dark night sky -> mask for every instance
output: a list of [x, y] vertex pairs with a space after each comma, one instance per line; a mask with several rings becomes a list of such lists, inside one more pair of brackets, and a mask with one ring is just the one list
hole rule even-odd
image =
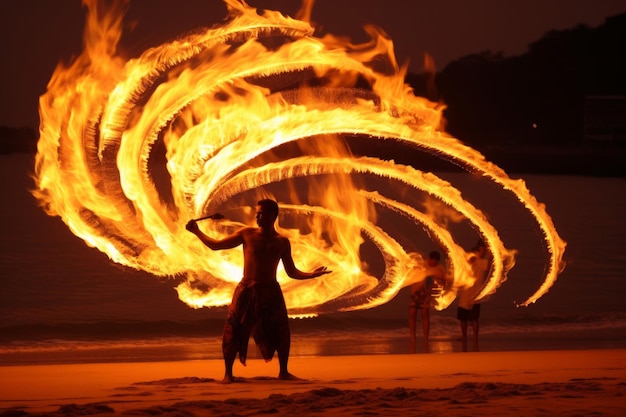
[[[581, 23], [594, 27], [602, 24], [605, 18], [626, 11], [625, 0], [472, 0], [412, 0], [318, 0], [313, 9], [313, 21], [323, 26], [323, 32], [350, 36], [357, 41], [363, 41], [362, 25], [372, 22], [384, 29], [394, 41], [399, 62], [409, 61], [412, 72], [421, 70], [425, 51], [433, 56], [437, 69], [441, 69], [451, 61], [466, 55], [487, 50], [504, 52], [507, 56], [521, 54], [526, 51], [528, 44], [542, 37], [547, 31], [568, 29]], [[61, 60], [66, 61], [81, 50], [84, 9], [79, 0], [22, 0], [0, 2], [0, 48], [2, 59], [0, 78], [0, 125], [15, 127], [38, 127], [37, 100], [45, 91], [46, 85], [57, 63]], [[225, 15], [225, 8], [220, 0], [132, 0], [126, 22], [135, 22], [134, 29], [123, 39], [123, 46], [136, 53], [198, 27], [209, 26], [222, 20]], [[249, 0], [250, 4], [292, 14], [301, 3], [296, 0]]]

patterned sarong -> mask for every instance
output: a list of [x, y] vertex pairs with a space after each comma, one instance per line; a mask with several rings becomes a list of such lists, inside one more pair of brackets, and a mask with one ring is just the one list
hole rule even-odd
[[237, 353], [242, 364], [246, 363], [249, 338], [252, 335], [263, 358], [267, 361], [271, 360], [276, 351], [281, 349], [289, 349], [290, 337], [289, 325], [286, 307], [281, 289], [277, 282], [262, 283], [256, 282], [240, 282], [235, 289], [224, 329], [222, 346], [224, 357], [235, 357]]
[[410, 307], [417, 308], [425, 309], [430, 307], [432, 298], [433, 297], [434, 279], [432, 276], [428, 276], [419, 288], [411, 293], [410, 302]]

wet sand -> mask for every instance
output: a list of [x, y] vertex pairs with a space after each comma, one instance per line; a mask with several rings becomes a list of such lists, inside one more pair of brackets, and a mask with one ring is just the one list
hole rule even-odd
[[0, 367], [0, 416], [37, 415], [148, 415], [171, 416], [237, 415], [246, 416], [269, 414], [278, 416], [311, 415], [373, 416], [426, 415], [500, 416], [506, 410], [507, 415], [543, 415], [558, 416], [587, 415], [606, 416], [623, 415], [626, 411], [626, 349], [606, 350], [574, 350], [342, 356], [291, 358], [290, 369], [301, 380], [287, 381], [277, 380], [278, 366], [276, 359], [268, 363], [257, 359], [249, 360], [247, 368], [235, 363], [236, 383], [222, 385], [223, 365], [220, 360], [15, 366]]

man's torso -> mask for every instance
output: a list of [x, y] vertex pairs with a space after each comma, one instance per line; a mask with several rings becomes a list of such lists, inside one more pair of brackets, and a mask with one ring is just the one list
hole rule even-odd
[[243, 235], [244, 273], [242, 282], [272, 282], [276, 281], [276, 269], [285, 249], [285, 238], [277, 233], [264, 233], [262, 229], [258, 228], [252, 228], [244, 230]]

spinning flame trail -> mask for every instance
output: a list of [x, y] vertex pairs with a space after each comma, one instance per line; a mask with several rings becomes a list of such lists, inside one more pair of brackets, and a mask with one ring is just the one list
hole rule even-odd
[[[313, 3], [305, 1], [297, 20], [269, 10], [260, 15], [241, 0], [225, 0], [230, 13], [228, 22], [149, 49], [135, 59], [123, 60], [115, 53], [121, 34], [124, 3], [118, 0], [107, 11], [95, 0], [89, 0], [84, 51], [69, 67], [58, 66], [40, 102], [41, 127], [35, 166], [35, 195], [48, 214], [60, 216], [72, 232], [119, 264], [179, 279], [178, 296], [192, 307], [228, 305], [234, 287], [240, 278], [241, 250], [212, 252], [183, 228], [188, 220], [221, 211], [228, 219], [206, 220], [200, 224], [206, 234], [218, 237], [252, 221], [251, 207], [261, 197], [274, 197], [281, 205], [280, 231], [290, 237], [297, 265], [304, 270], [326, 265], [335, 272], [315, 280], [295, 281], [278, 272], [291, 316], [369, 308], [385, 303], [410, 283], [424, 279], [423, 261], [417, 250], [410, 250], [377, 220], [381, 212], [392, 213], [426, 231], [447, 256], [452, 286], [438, 298], [438, 308], [445, 308], [454, 300], [456, 290], [474, 282], [466, 253], [441, 221], [389, 191], [401, 189], [435, 198], [467, 220], [485, 242], [493, 259], [490, 275], [478, 299], [494, 293], [514, 264], [514, 250], [507, 249], [485, 215], [462, 197], [460, 190], [435, 175], [371, 155], [355, 156], [349, 144], [399, 145], [438, 155], [494, 182], [512, 194], [535, 217], [549, 255], [544, 283], [522, 305], [531, 304], [548, 291], [562, 269], [565, 247], [543, 205], [532, 196], [522, 180], [514, 180], [476, 151], [440, 130], [442, 106], [414, 95], [395, 60], [392, 43], [378, 28], [366, 27], [372, 41], [357, 45], [330, 35], [316, 37], [308, 18]], [[384, 272], [376, 277], [359, 253], [365, 243], [375, 247], [384, 264]], [[391, 185], [371, 189], [371, 183]]]

